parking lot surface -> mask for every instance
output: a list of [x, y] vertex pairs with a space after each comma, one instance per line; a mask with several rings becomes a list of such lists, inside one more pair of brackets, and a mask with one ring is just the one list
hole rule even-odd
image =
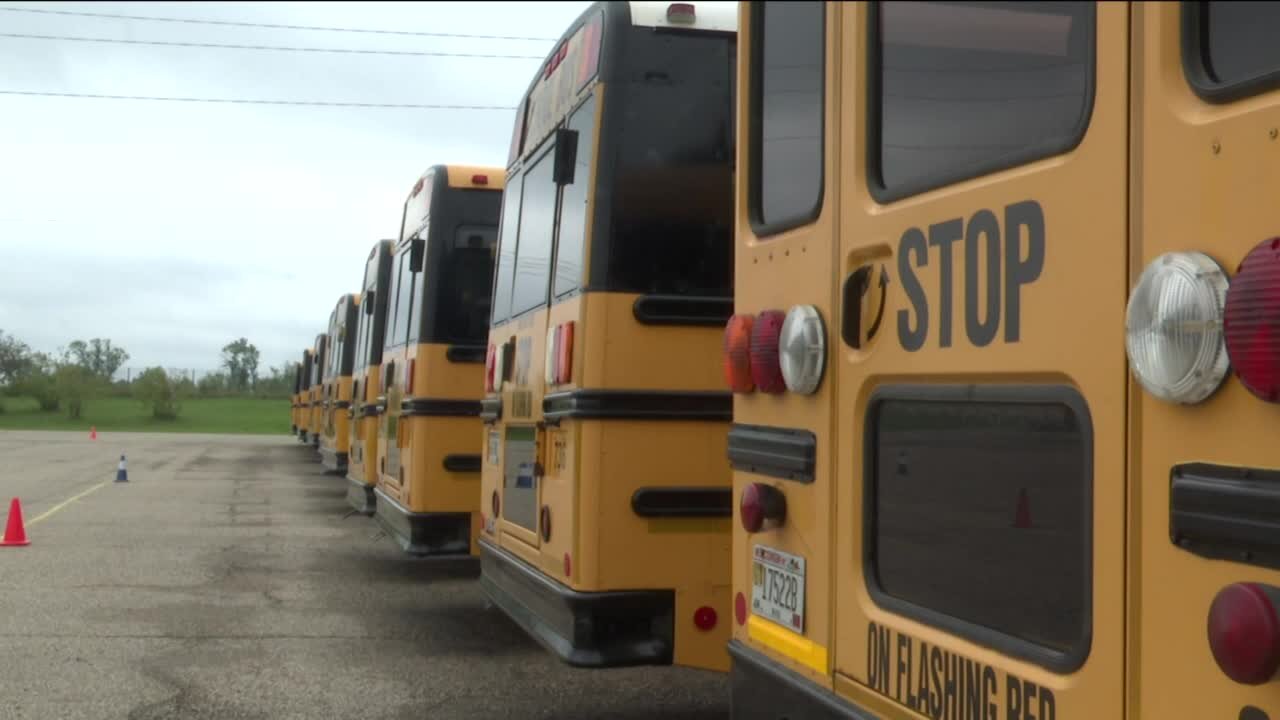
[[[573, 669], [548, 654], [500, 612], [486, 607], [474, 562], [444, 564], [409, 558], [366, 517], [346, 517], [345, 479], [323, 475], [314, 452], [290, 437], [118, 434], [0, 432], [2, 518], [12, 497], [20, 497], [31, 545], [0, 550], [0, 718], [220, 718], [664, 718], [679, 720], [728, 717], [728, 684], [724, 675], [683, 668]], [[121, 453], [128, 457], [128, 484], [112, 483]]]

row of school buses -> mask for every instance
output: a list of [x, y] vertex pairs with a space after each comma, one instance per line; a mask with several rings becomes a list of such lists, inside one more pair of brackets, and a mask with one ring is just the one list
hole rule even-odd
[[1280, 95], [1280, 11], [1274, 3], [902, 2], [607, 3], [595, 3], [563, 34], [520, 102], [506, 168], [435, 166], [417, 181], [405, 204], [400, 237], [372, 247], [359, 292], [343, 296], [299, 367], [293, 424], [330, 470], [347, 474], [352, 505], [378, 519], [411, 554], [479, 556], [484, 593], [551, 652], [577, 667], [672, 663], [730, 672], [735, 718], [1280, 718], [1280, 443]]

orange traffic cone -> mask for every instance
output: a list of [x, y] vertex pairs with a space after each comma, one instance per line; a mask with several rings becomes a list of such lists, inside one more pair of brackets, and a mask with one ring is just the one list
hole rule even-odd
[[96, 427], [92, 426], [91, 425], [90, 439], [92, 440], [96, 440], [97, 436], [96, 431]]
[[3, 537], [0, 541], [0, 546], [25, 546], [30, 544], [26, 536], [19, 499], [14, 497], [11, 502], [6, 529]]
[[1015, 513], [1014, 528], [1025, 529], [1032, 527], [1031, 515], [1028, 496], [1025, 488], [1021, 488], [1019, 494]]

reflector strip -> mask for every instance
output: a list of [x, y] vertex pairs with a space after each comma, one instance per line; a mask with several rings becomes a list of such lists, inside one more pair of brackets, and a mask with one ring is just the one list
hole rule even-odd
[[747, 629], [750, 639], [804, 666], [824, 675], [829, 673], [827, 648], [752, 614], [747, 620]]

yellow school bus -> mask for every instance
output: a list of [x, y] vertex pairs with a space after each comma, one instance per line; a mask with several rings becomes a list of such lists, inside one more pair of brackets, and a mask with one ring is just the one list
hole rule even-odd
[[378, 427], [378, 478], [375, 490], [375, 518], [408, 554], [423, 556], [466, 556], [474, 554], [474, 538], [478, 529], [480, 401], [495, 246], [503, 185], [501, 169], [450, 164], [431, 167], [419, 178], [405, 202], [388, 293], [388, 314], [382, 361], [382, 391], [377, 403], [386, 409]]
[[311, 359], [310, 373], [311, 385], [309, 392], [308, 407], [308, 417], [309, 443], [318, 450], [324, 422], [324, 400], [326, 393], [326, 388], [324, 380], [324, 370], [327, 357], [327, 335], [322, 333], [316, 336]]
[[392, 240], [381, 240], [370, 250], [362, 280], [361, 305], [358, 316], [353, 367], [352, 402], [348, 413], [350, 430], [347, 472], [349, 502], [357, 513], [372, 515], [375, 507], [374, 489], [377, 479], [377, 431], [379, 406], [377, 400], [380, 389], [382, 359], [387, 309], [386, 292], [390, 283], [391, 259], [395, 244]]
[[300, 374], [296, 410], [298, 441], [305, 443], [309, 442], [311, 406], [311, 395], [313, 355], [313, 349], [308, 348], [303, 351], [302, 360], [298, 369]]
[[1280, 714], [1277, 531], [1280, 455], [1272, 439], [1278, 394], [1280, 183], [1280, 12], [1270, 3], [758, 3], [741, 5], [735, 312], [724, 332], [726, 381], [736, 394], [728, 454], [734, 470], [732, 705], [735, 719], [778, 718], [1234, 718], [1260, 720]]
[[296, 435], [301, 432], [300, 423], [300, 399], [302, 387], [302, 365], [294, 364], [294, 378], [293, 387], [291, 395], [291, 433]]
[[328, 473], [346, 476], [350, 446], [350, 411], [352, 403], [355, 343], [360, 294], [346, 294], [341, 297], [332, 312], [327, 340], [330, 351], [325, 365], [326, 391], [324, 402], [324, 422], [320, 445], [321, 464]]
[[720, 329], [731, 311], [733, 100], [737, 13], [735, 3], [629, 3], [594, 3], [565, 32], [519, 104], [510, 152], [486, 371], [484, 460], [482, 474], [481, 584], [488, 597], [542, 645], [568, 664], [584, 668], [667, 663], [727, 671], [730, 603], [731, 479], [724, 455], [732, 401], [719, 376]]

